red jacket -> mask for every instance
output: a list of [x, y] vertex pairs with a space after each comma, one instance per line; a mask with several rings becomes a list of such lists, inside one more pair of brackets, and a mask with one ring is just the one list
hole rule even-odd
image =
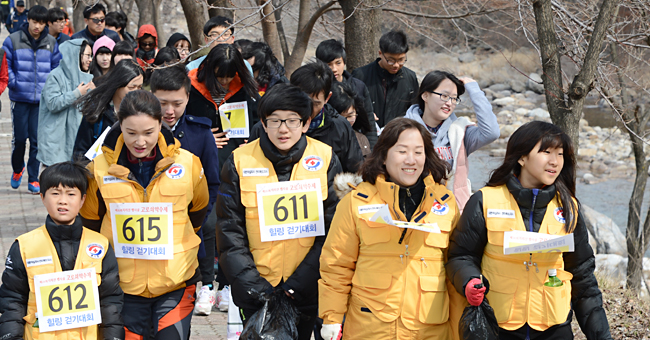
[[4, 51], [0, 49], [1, 50], [2, 58], [0, 69], [0, 93], [4, 92], [8, 84], [8, 67], [6, 59], [6, 55]]

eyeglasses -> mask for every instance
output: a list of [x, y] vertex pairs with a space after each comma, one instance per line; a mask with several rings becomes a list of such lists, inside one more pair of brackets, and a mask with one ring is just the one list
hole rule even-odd
[[232, 33], [230, 32], [221, 33], [217, 32], [213, 32], [207, 35], [207, 37], [211, 39], [216, 39], [214, 38], [220, 37], [216, 40], [220, 41], [224, 41], [229, 39], [232, 35]]
[[103, 22], [105, 22], [105, 18], [93, 18], [89, 19], [95, 24], [105, 23]]
[[140, 46], [145, 47], [151, 47], [155, 46], [155, 42], [146, 43], [144, 42], [139, 42]]
[[458, 97], [452, 97], [446, 94], [439, 93], [432, 91], [431, 92], [431, 93], [439, 95], [441, 100], [446, 103], [448, 101], [451, 99], [451, 103], [457, 105], [461, 103], [461, 99]]
[[82, 56], [83, 58], [92, 59], [92, 54], [82, 54]]
[[52, 22], [52, 24], [63, 25], [67, 24], [66, 23], [66, 20], [62, 19], [60, 20], [58, 20], [54, 22]]
[[267, 128], [274, 129], [278, 129], [284, 122], [287, 127], [288, 128], [293, 129], [301, 127], [302, 123], [301, 119], [295, 118], [290, 118], [288, 119], [267, 119], [265, 120]]
[[184, 53], [188, 53], [191, 51], [188, 49], [177, 49], [177, 51], [179, 54]]
[[405, 58], [402, 60], [395, 60], [391, 58], [392, 59], [387, 58], [382, 54], [387, 63], [387, 64], [392, 66], [396, 64], [400, 66], [402, 66], [407, 62], [407, 58]]

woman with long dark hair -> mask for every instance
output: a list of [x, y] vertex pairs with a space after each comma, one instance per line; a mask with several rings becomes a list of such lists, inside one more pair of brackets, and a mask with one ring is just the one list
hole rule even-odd
[[197, 254], [201, 240], [196, 234], [204, 220], [209, 199], [208, 188], [199, 158], [182, 148], [169, 129], [162, 129], [162, 112], [159, 100], [150, 92], [137, 90], [124, 95], [117, 116], [119, 122], [108, 133], [102, 147], [104, 153], [96, 157], [88, 167], [92, 174], [89, 183], [88, 196], [81, 210], [84, 226], [104, 234], [115, 250], [119, 269], [120, 286], [124, 292], [124, 306], [122, 310], [126, 339], [185, 340], [189, 338], [192, 313], [194, 307], [196, 284], [199, 278]]
[[122, 60], [110, 71], [95, 84], [96, 88], [77, 100], [76, 104], [79, 108], [84, 117], [81, 122], [77, 134], [74, 146], [74, 158], [82, 158], [88, 150], [105, 130], [113, 125], [117, 120], [115, 113], [119, 108], [122, 100], [128, 92], [141, 89], [144, 75], [142, 68], [133, 60]]
[[[468, 178], [468, 156], [473, 152], [497, 139], [500, 133], [496, 117], [493, 113], [491, 105], [475, 80], [467, 77], [458, 78], [449, 72], [441, 71], [434, 71], [427, 74], [420, 85], [414, 104], [407, 110], [406, 117], [417, 121], [428, 129], [439, 157], [452, 166], [451, 176], [445, 185], [454, 192], [461, 212], [471, 193], [471, 185]], [[477, 120], [477, 124], [472, 123], [467, 117], [457, 117], [454, 113], [455, 108], [461, 102], [460, 97], [466, 90], [469, 94]]]
[[[452, 312], [455, 299], [447, 288], [444, 266], [449, 236], [460, 215], [453, 194], [443, 184], [449, 166], [437, 156], [427, 130], [416, 121], [405, 118], [396, 118], [387, 124], [372, 152], [359, 171], [363, 179], [335, 179], [335, 186], [339, 189], [346, 187], [348, 192], [339, 203], [320, 257], [319, 312], [324, 322], [321, 334], [325, 340], [340, 339], [341, 325], [345, 315], [344, 335], [346, 339], [451, 339], [460, 316]], [[347, 182], [358, 183], [353, 189]], [[383, 219], [373, 218], [378, 212]]]
[[248, 46], [242, 49], [243, 58], [247, 60], [251, 65], [255, 79], [258, 84], [259, 94], [262, 95], [271, 88], [271, 87], [280, 82], [285, 83], [289, 83], [289, 80], [284, 76], [285, 72], [284, 68], [279, 62], [268, 45], [263, 42], [253, 42]]
[[[259, 121], [257, 113], [257, 101], [259, 97], [257, 90], [257, 84], [247, 68], [240, 52], [232, 44], [220, 44], [213, 48], [197, 69], [191, 70], [188, 74], [192, 84], [189, 101], [186, 110], [196, 116], [207, 117], [212, 121], [213, 131], [219, 152], [219, 164], [222, 165], [235, 148], [247, 141], [253, 124]], [[225, 104], [237, 104], [238, 109], [225, 111], [219, 109]]]
[[[472, 196], [468, 202], [458, 224], [451, 237], [446, 267], [448, 276], [459, 293], [464, 294], [471, 305], [478, 306], [485, 299], [492, 306], [499, 326], [499, 339], [573, 339], [571, 324], [573, 310], [581, 328], [588, 339], [611, 339], [608, 323], [602, 304], [602, 298], [594, 273], [595, 261], [584, 220], [575, 193], [575, 154], [570, 137], [554, 124], [534, 121], [522, 126], [513, 133], [509, 140], [504, 161], [492, 174], [486, 186]], [[527, 250], [519, 251], [510, 245], [510, 237], [521, 237], [531, 243], [558, 236], [565, 236], [573, 240], [575, 251], [550, 247], [542, 251]]]
[[372, 152], [369, 141], [365, 134], [370, 130], [370, 125], [367, 119], [356, 119], [360, 116], [365, 118], [366, 116], [363, 99], [359, 97], [349, 84], [340, 82], [338, 82], [333, 85], [331, 90], [332, 94], [328, 102], [333, 108], [351, 124], [362, 152], [364, 159]]

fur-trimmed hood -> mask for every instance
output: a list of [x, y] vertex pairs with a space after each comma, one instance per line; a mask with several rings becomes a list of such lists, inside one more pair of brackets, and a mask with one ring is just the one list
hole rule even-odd
[[344, 172], [336, 175], [333, 182], [334, 188], [339, 199], [343, 198], [345, 195], [355, 189], [363, 180], [360, 174], [354, 173]]

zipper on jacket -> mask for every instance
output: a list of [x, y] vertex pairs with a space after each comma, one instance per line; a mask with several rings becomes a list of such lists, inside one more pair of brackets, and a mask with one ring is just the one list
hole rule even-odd
[[[532, 203], [529, 216], [529, 232], [533, 232], [534, 230], [534, 213], [535, 205], [538, 193], [539, 193], [539, 189], [532, 189], [533, 195]], [[539, 273], [539, 268], [537, 267], [537, 263], [532, 262], [532, 253], [530, 253], [529, 261], [525, 263], [527, 272], [528, 271], [530, 266], [535, 266], [536, 273]], [[529, 339], [528, 335], [527, 334], [527, 339]]]
[[424, 265], [424, 266], [428, 268], [428, 266], [426, 262], [424, 257], [423, 257], [419, 260], [421, 260]]
[[41, 99], [39, 97], [37, 100], [36, 96], [37, 98], [38, 82], [38, 71], [37, 56], [37, 52], [38, 51], [34, 50], [34, 64], [35, 80], [34, 97], [34, 101], [37, 101]]
[[528, 323], [526, 323], [526, 336], [525, 340], [530, 340], [530, 325], [529, 327]]

